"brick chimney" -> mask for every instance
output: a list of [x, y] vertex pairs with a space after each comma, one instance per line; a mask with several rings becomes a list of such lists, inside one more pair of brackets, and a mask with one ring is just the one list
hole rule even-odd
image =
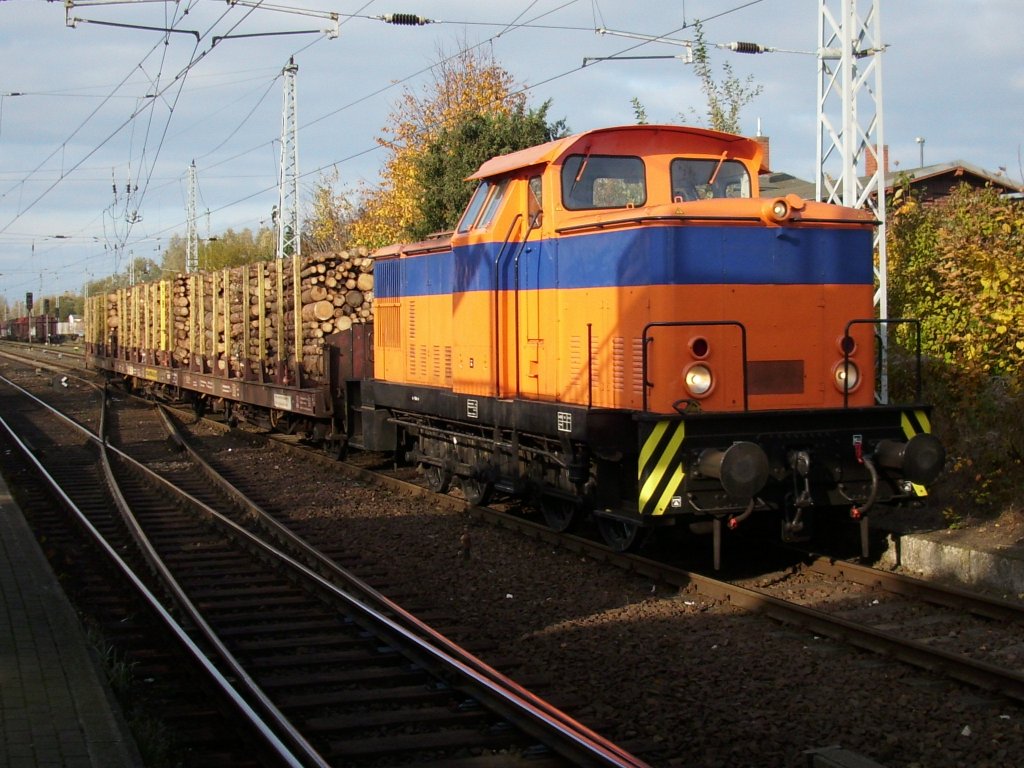
[[770, 137], [759, 134], [753, 138], [761, 147], [763, 154], [761, 162], [762, 168], [770, 170]]
[[[877, 161], [872, 153], [869, 151], [865, 153], [865, 176], [871, 177], [877, 170]], [[890, 169], [889, 166], [889, 149], [888, 145], [884, 145], [882, 150], [883, 160], [883, 173], [888, 174]]]

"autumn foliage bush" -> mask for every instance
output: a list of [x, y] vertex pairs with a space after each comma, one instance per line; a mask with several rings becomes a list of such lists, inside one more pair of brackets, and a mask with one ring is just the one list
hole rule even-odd
[[[905, 187], [895, 192], [888, 217], [889, 309], [890, 317], [917, 317], [921, 322], [924, 363], [924, 399], [934, 404], [935, 429], [950, 451], [946, 478], [939, 486], [946, 491], [951, 519], [1019, 509], [1018, 497], [1024, 482], [1024, 380], [1024, 205], [1000, 195], [996, 189], [960, 185], [946, 198], [924, 204]], [[895, 380], [905, 379], [913, 345], [912, 325], [893, 328]]]

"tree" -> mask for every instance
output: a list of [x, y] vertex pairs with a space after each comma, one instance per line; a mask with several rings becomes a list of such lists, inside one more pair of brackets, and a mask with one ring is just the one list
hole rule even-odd
[[[762, 86], [755, 84], [752, 75], [741, 81], [735, 74], [730, 64], [726, 62], [722, 65], [723, 77], [721, 82], [716, 81], [702, 25], [699, 20], [694, 23], [695, 35], [693, 47], [693, 63], [707, 101], [707, 113], [710, 129], [737, 134], [741, 133], [740, 118], [740, 110], [762, 92]], [[691, 107], [691, 113], [697, 114]]]
[[631, 104], [633, 108], [635, 121], [639, 125], [648, 125], [648, 117], [645, 108], [639, 98], [634, 96], [631, 100]]
[[488, 159], [549, 141], [561, 134], [564, 129], [562, 121], [549, 126], [546, 117], [551, 102], [547, 102], [538, 109], [525, 110], [521, 104], [508, 113], [501, 112], [467, 115], [449, 127], [445, 127], [415, 160], [419, 183], [429, 192], [420, 203], [421, 216], [409, 226], [410, 237], [419, 239], [430, 233], [454, 228], [466, 206], [474, 188], [464, 180]]
[[[947, 198], [923, 205], [904, 183], [892, 196], [887, 222], [889, 316], [921, 319], [921, 347], [924, 358], [924, 400], [935, 403], [934, 426], [947, 446], [951, 469], [945, 482], [957, 502], [946, 513], [954, 524], [962, 508], [999, 510], [1002, 504], [1016, 504], [1024, 477], [1024, 264], [1024, 207], [1003, 197], [994, 189], [959, 185]], [[909, 326], [900, 325], [891, 334], [891, 377], [915, 378], [916, 340]]]
[[966, 373], [990, 375], [1007, 375], [1018, 381], [1024, 372], [1024, 212], [1019, 204], [1004, 198], [992, 187], [980, 189], [961, 184], [946, 198], [925, 206], [904, 187], [894, 194], [889, 228], [889, 314], [923, 318], [924, 351]]
[[[256, 262], [270, 260], [275, 257], [277, 238], [273, 230], [262, 228], [255, 233], [249, 228], [237, 232], [230, 228], [219, 235], [199, 241], [199, 269], [204, 270], [214, 270]], [[185, 266], [186, 240], [182, 236], [174, 235], [164, 252], [160, 266], [160, 272], [156, 277], [184, 272]]]
[[475, 115], [509, 114], [525, 108], [525, 95], [514, 91], [512, 75], [496, 63], [492, 55], [479, 48], [467, 48], [452, 56], [443, 56], [435, 66], [433, 80], [418, 94], [406, 90], [391, 114], [377, 142], [389, 152], [382, 168], [380, 183], [375, 189], [365, 189], [361, 212], [351, 228], [355, 241], [370, 248], [409, 238], [418, 225], [426, 193], [419, 177], [418, 160], [446, 128], [450, 129], [466, 118]]
[[305, 221], [305, 230], [303, 234], [304, 248], [307, 246], [314, 251], [337, 251], [345, 249], [351, 240], [351, 230], [356, 211], [346, 194], [334, 192], [334, 189], [338, 182], [338, 174], [336, 170], [328, 176], [323, 174], [314, 188], [310, 212]]

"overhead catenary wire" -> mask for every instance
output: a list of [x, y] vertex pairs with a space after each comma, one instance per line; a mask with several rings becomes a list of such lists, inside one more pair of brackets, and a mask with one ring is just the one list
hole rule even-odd
[[[573, 2], [562, 3], [556, 8], [524, 20], [524, 16], [538, 4], [530, 1], [523, 11], [516, 15], [511, 22], [490, 24], [497, 27], [499, 31], [478, 45], [490, 44], [498, 37], [513, 31], [532, 29], [542, 29], [573, 28], [569, 27], [541, 23], [546, 16], [573, 4]], [[146, 161], [133, 163], [140, 197], [144, 199], [151, 189], [161, 148], [159, 143], [156, 149], [150, 149], [151, 139], [144, 142], [140, 157]], [[420, 69], [404, 78], [352, 100], [343, 105], [305, 123], [303, 129], [328, 118], [393, 88], [399, 87], [437, 65], [432, 65]], [[301, 178], [308, 179], [313, 175], [335, 166], [344, 164], [378, 150], [379, 146], [370, 146], [363, 149], [347, 153], [343, 156], [322, 164], [316, 168], [303, 172]], [[204, 50], [196, 52], [182, 71], [177, 74], [173, 80], [164, 83], [159, 92], [161, 97], [170, 94], [177, 79], [190, 74], [210, 51]], [[583, 67], [575, 67], [532, 81], [524, 86], [515, 93], [526, 93], [562, 78], [570, 76], [579, 71]], [[218, 151], [229, 144], [232, 137], [238, 134], [250, 114], [255, 114], [259, 104], [258, 100], [248, 114], [235, 125], [230, 134], [220, 140], [204, 154], [208, 157], [214, 157]], [[268, 184], [264, 188], [230, 201], [212, 207], [211, 211], [224, 211], [274, 189], [273, 184]], [[204, 166], [209, 170], [243, 156], [261, 147], [272, 146], [276, 139], [272, 139], [253, 148], [232, 154], [230, 158], [221, 159]], [[92, 151], [62, 172], [56, 183], [63, 183], [73, 172], [79, 170], [92, 155]], [[133, 110], [128, 120], [137, 120], [146, 108], [153, 109], [153, 98], [140, 109]], [[155, 233], [147, 231], [141, 235], [141, 240], [152, 239], [154, 234], [158, 235], [174, 229], [170, 228], [158, 229]], [[715, 16], [724, 15], [754, 4], [763, 0], [755, 0], [727, 10]], [[164, 130], [159, 134], [161, 145], [168, 135], [167, 129], [172, 121], [169, 114]], [[468, 22], [457, 22], [434, 19], [432, 23], [468, 25]], [[211, 25], [203, 34], [207, 40], [215, 25]], [[116, 88], [107, 98], [114, 98], [120, 96], [120, 92]], [[8, 231], [11, 221], [0, 228], [0, 233]], [[620, 55], [638, 47], [638, 45], [622, 49]], [[265, 98], [274, 85], [270, 84], [261, 98]], [[597, 19], [601, 10], [592, 4]], [[344, 21], [356, 18], [358, 14], [353, 14]], [[20, 210], [16, 220], [28, 209]], [[180, 97], [184, 83], [177, 90]], [[685, 28], [685, 26], [666, 34], [671, 34]], [[136, 238], [130, 237], [126, 241], [130, 243]], [[594, 30], [584, 27], [578, 27], [582, 29]], [[364, 10], [370, 3], [363, 5]], [[147, 225], [146, 230], [152, 229]], [[466, 46], [467, 50], [473, 46]], [[93, 150], [100, 148], [101, 144]], [[123, 130], [123, 125], [118, 127]]]

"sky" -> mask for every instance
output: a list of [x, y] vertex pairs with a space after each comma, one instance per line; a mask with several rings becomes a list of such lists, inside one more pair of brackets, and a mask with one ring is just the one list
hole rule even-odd
[[[417, 94], [432, 78], [431, 65], [467, 46], [480, 46], [510, 72], [534, 107], [550, 100], [549, 120], [564, 118], [572, 132], [635, 122], [632, 98], [640, 100], [650, 122], [701, 124], [707, 104], [682, 45], [648, 39], [693, 40], [693, 22], [701, 19], [708, 44], [750, 41], [777, 50], [753, 57], [713, 48], [711, 62], [719, 79], [725, 63], [763, 89], [741, 112], [742, 132], [771, 137], [771, 168], [813, 181], [817, 169], [818, 0], [405, 0], [401, 6], [379, 0], [178, 0], [79, 0], [66, 10], [63, 2], [0, 0], [0, 294], [13, 304], [31, 290], [38, 296], [82, 291], [85, 282], [123, 271], [134, 257], [158, 260], [171, 237], [186, 235], [189, 164], [196, 162], [199, 237], [268, 226], [278, 195], [284, 68], [292, 57], [299, 67], [296, 81], [301, 208], [307, 208], [314, 186], [326, 180], [354, 196], [362, 185], [374, 185], [385, 155], [376, 142], [405, 89]], [[962, 160], [1020, 183], [1024, 174], [1024, 64], [1018, 39], [1024, 24], [1023, 0], [877, 0], [885, 51], [881, 54], [883, 132], [894, 169]], [[416, 14], [433, 23], [395, 26], [377, 18], [392, 13]], [[326, 34], [332, 12], [338, 15], [337, 36]], [[862, 18], [871, 0], [854, 0]], [[842, 0], [826, 0], [836, 14]]]

